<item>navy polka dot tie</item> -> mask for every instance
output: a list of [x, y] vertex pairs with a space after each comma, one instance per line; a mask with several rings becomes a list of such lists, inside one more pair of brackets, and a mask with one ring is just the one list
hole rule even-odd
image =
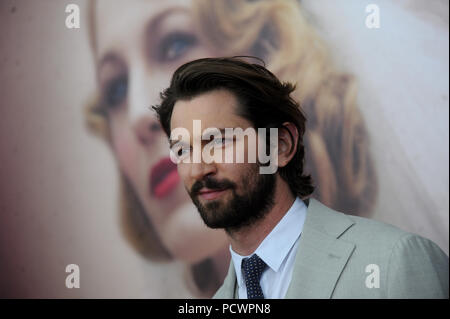
[[242, 268], [247, 289], [247, 299], [265, 299], [260, 285], [260, 280], [261, 276], [267, 265], [265, 263], [260, 257], [255, 254], [248, 258], [244, 258], [242, 261]]

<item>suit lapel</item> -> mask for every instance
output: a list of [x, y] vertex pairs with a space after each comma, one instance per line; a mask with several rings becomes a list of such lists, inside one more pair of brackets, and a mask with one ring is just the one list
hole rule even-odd
[[354, 249], [355, 245], [338, 238], [354, 223], [343, 214], [335, 212], [311, 198], [308, 208], [307, 215], [301, 236], [294, 264], [294, 268], [290, 285], [285, 298], [330, 298], [332, 294], [337, 281]]

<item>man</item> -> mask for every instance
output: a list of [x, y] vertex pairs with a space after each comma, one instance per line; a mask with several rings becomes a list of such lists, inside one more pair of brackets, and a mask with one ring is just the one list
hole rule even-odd
[[[303, 173], [305, 118], [299, 106], [290, 96], [295, 87], [288, 83], [282, 83], [270, 72], [262, 66], [248, 63], [238, 58], [207, 58], [190, 62], [177, 69], [168, 88], [161, 94], [162, 103], [154, 108], [170, 141], [172, 153], [178, 164], [178, 170], [188, 192], [206, 224], [213, 228], [223, 228], [229, 236], [232, 259], [227, 277], [214, 297], [219, 298], [448, 298], [448, 257], [431, 241], [388, 225], [367, 219], [343, 214], [332, 210], [310, 197], [314, 189], [311, 178]], [[261, 171], [264, 156], [258, 156], [258, 161], [251, 161], [253, 153], [268, 155], [276, 162], [277, 171], [268, 174]], [[257, 131], [257, 141], [252, 139], [250, 134], [222, 135], [228, 129], [245, 131], [276, 128], [275, 135], [272, 130]], [[236, 154], [245, 160], [239, 161], [227, 151], [241, 149]], [[208, 129], [202, 132], [199, 125]], [[199, 152], [209, 147], [208, 152]]]

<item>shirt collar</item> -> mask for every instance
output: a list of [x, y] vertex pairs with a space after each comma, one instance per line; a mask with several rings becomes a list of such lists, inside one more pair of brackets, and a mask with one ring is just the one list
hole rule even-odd
[[[286, 257], [300, 235], [302, 231], [306, 215], [306, 206], [302, 200], [297, 197], [288, 211], [261, 243], [255, 251], [255, 253], [275, 272], [277, 272]], [[231, 245], [229, 247], [237, 279], [240, 287], [243, 279], [242, 276], [241, 265], [242, 259], [250, 256], [242, 256], [233, 251]]]

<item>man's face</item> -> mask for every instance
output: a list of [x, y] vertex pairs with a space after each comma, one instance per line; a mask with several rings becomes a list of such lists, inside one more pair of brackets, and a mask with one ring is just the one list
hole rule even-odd
[[[194, 140], [201, 141], [201, 148], [204, 149], [206, 145], [214, 144], [214, 153], [220, 147], [224, 155], [227, 148], [233, 148], [234, 152], [244, 149], [243, 163], [238, 163], [234, 160], [230, 163], [225, 163], [222, 157], [213, 156], [214, 160], [207, 164], [203, 158], [198, 163], [192, 160], [188, 163], [183, 161], [178, 163], [178, 171], [192, 200], [197, 207], [206, 225], [213, 228], [224, 228], [228, 230], [235, 230], [250, 224], [264, 216], [273, 205], [273, 200], [275, 189], [275, 174], [259, 174], [259, 163], [248, 163], [248, 150], [257, 151], [257, 143], [248, 138], [235, 138], [227, 141], [223, 133], [222, 138], [212, 137], [205, 139], [210, 128], [224, 129], [229, 128], [240, 128], [244, 130], [253, 127], [251, 123], [237, 114], [238, 102], [234, 94], [226, 90], [214, 90], [191, 99], [177, 101], [174, 107], [171, 120], [171, 128], [185, 128], [189, 133], [189, 137], [181, 137], [175, 142], [183, 144], [185, 149], [191, 148], [191, 156]], [[201, 130], [194, 129], [194, 120], [201, 120]]]

